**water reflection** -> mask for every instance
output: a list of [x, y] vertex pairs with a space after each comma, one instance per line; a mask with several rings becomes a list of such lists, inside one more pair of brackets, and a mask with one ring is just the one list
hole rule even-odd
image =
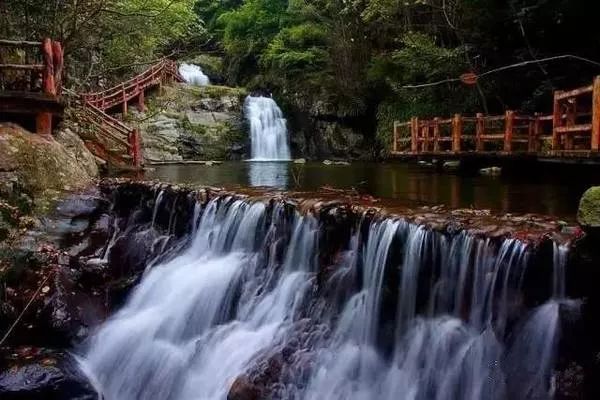
[[349, 166], [327, 165], [320, 163], [295, 164], [288, 162], [226, 162], [221, 165], [210, 166], [196, 165], [177, 165], [156, 167], [155, 171], [147, 172], [146, 178], [173, 182], [225, 187], [254, 186], [265, 186], [279, 189], [314, 190], [327, 186], [343, 189], [354, 189], [361, 193], [370, 194], [376, 197], [397, 199], [408, 205], [416, 206], [444, 204], [452, 208], [471, 207], [481, 209], [492, 209], [499, 212], [527, 213], [532, 212], [571, 218], [575, 215], [580, 195], [591, 185], [600, 183], [600, 174], [587, 178], [570, 176], [562, 177], [551, 174], [531, 174], [520, 176], [502, 177], [470, 176], [442, 173], [405, 164], [355, 163]]
[[289, 184], [289, 162], [256, 162], [250, 161], [247, 162], [248, 168], [248, 179], [250, 186], [257, 187], [271, 187], [279, 189], [287, 189]]

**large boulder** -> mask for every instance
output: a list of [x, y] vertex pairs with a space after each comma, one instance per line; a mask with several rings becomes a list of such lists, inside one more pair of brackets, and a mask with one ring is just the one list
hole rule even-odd
[[184, 84], [165, 88], [165, 92], [149, 102], [151, 117], [141, 115], [142, 125], [142, 140], [145, 159], [150, 162], [197, 160], [239, 159], [244, 153], [247, 137], [242, 116], [243, 102], [246, 93], [243, 89], [220, 86], [208, 86], [198, 87]]
[[59, 191], [80, 189], [87, 186], [92, 182], [92, 178], [80, 160], [61, 142], [28, 132], [13, 124], [0, 124], [0, 170], [13, 171], [16, 178], [27, 191], [34, 194], [39, 194], [49, 190]]
[[55, 136], [56, 141], [64, 146], [65, 150], [72, 158], [76, 160], [90, 177], [96, 177], [99, 173], [96, 157], [88, 150], [83, 141], [70, 127], [65, 127], [57, 132]]
[[596, 228], [600, 228], [600, 186], [595, 186], [590, 188], [582, 195], [579, 206], [577, 215], [577, 219], [580, 225], [585, 229]]

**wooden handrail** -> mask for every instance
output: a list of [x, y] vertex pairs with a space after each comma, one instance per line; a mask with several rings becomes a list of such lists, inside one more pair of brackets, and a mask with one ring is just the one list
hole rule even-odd
[[38, 47], [42, 45], [42, 42], [34, 41], [18, 40], [14, 40], [0, 39], [0, 46], [11, 47], [26, 47], [24, 46]]
[[139, 131], [135, 128], [131, 128], [119, 120], [109, 115], [104, 111], [121, 103], [123, 110], [123, 115], [127, 113], [127, 102], [137, 97], [139, 106], [143, 109], [144, 91], [152, 86], [160, 85], [163, 80], [169, 76], [181, 81], [183, 80], [177, 71], [177, 67], [175, 62], [167, 59], [163, 59], [137, 75], [110, 88], [100, 91], [81, 95], [86, 111], [85, 118], [96, 127], [97, 131], [101, 136], [126, 148], [127, 152], [130, 156], [135, 167], [141, 166], [142, 158]]

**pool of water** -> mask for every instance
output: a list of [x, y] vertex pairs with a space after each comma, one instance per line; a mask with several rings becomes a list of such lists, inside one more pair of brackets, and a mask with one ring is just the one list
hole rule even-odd
[[443, 204], [452, 208], [471, 207], [481, 209], [491, 209], [498, 212], [546, 214], [568, 219], [574, 218], [580, 196], [591, 184], [600, 184], [600, 176], [596, 175], [585, 177], [571, 174], [535, 173], [512, 174], [508, 176], [493, 177], [474, 174], [460, 174], [436, 171], [415, 164], [355, 162], [350, 165], [327, 165], [317, 162], [310, 162], [306, 164], [295, 164], [287, 162], [226, 162], [219, 165], [208, 166], [200, 165], [173, 165], [155, 166], [145, 173], [145, 178], [178, 183], [190, 183], [230, 188], [243, 187], [267, 187], [285, 190], [317, 190], [325, 186], [341, 189], [352, 189], [381, 198], [396, 199], [407, 205], [434, 205]]

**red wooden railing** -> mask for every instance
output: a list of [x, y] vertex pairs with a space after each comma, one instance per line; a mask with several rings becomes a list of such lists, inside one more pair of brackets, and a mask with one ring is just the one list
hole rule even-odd
[[395, 122], [391, 154], [408, 154], [477, 153], [487, 153], [491, 152], [504, 154], [529, 153], [555, 156], [584, 155], [591, 155], [600, 151], [600, 77], [597, 77], [592, 85], [570, 91], [558, 91], [554, 93], [554, 107], [552, 115], [522, 115], [514, 111], [506, 111], [504, 115], [486, 116], [480, 113], [473, 117], [467, 117], [457, 114], [448, 119], [436, 118], [423, 120], [416, 117], [405, 123]]
[[83, 118], [94, 127], [95, 131], [99, 137], [99, 141], [95, 143], [87, 143], [91, 150], [104, 159], [116, 159], [122, 163], [131, 164], [137, 169], [143, 164], [139, 129], [130, 127], [107, 113], [109, 109], [121, 105], [123, 117], [127, 114], [129, 101], [137, 98], [137, 105], [140, 110], [144, 110], [145, 91], [152, 87], [159, 86], [169, 81], [173, 80], [182, 82], [183, 80], [178, 72], [176, 63], [171, 60], [164, 59], [143, 72], [128, 80], [105, 90], [81, 95], [84, 107]]
[[178, 72], [176, 63], [172, 60], [164, 59], [133, 78], [105, 90], [83, 95], [84, 102], [105, 111], [118, 105], [124, 106], [123, 114], [127, 114], [127, 103], [133, 99], [138, 98], [138, 104], [143, 107], [144, 101], [144, 91], [151, 87], [160, 85], [168, 79], [172, 79], [178, 81], [183, 81]]
[[[63, 62], [63, 51], [61, 43], [50, 39], [44, 39], [42, 42], [24, 41], [0, 40], [0, 47], [8, 47], [21, 49], [25, 55], [25, 59], [29, 62], [23, 64], [7, 63], [0, 63], [0, 71], [13, 71], [29, 73], [29, 81], [27, 87], [21, 89], [21, 91], [30, 92], [40, 91], [51, 101], [58, 102], [58, 97], [61, 93], [62, 84]], [[36, 115], [36, 131], [41, 134], [50, 135], [52, 130], [52, 113], [48, 112], [38, 112]], [[41, 87], [38, 89], [36, 82], [41, 76]], [[28, 51], [34, 49], [34, 54]]]

